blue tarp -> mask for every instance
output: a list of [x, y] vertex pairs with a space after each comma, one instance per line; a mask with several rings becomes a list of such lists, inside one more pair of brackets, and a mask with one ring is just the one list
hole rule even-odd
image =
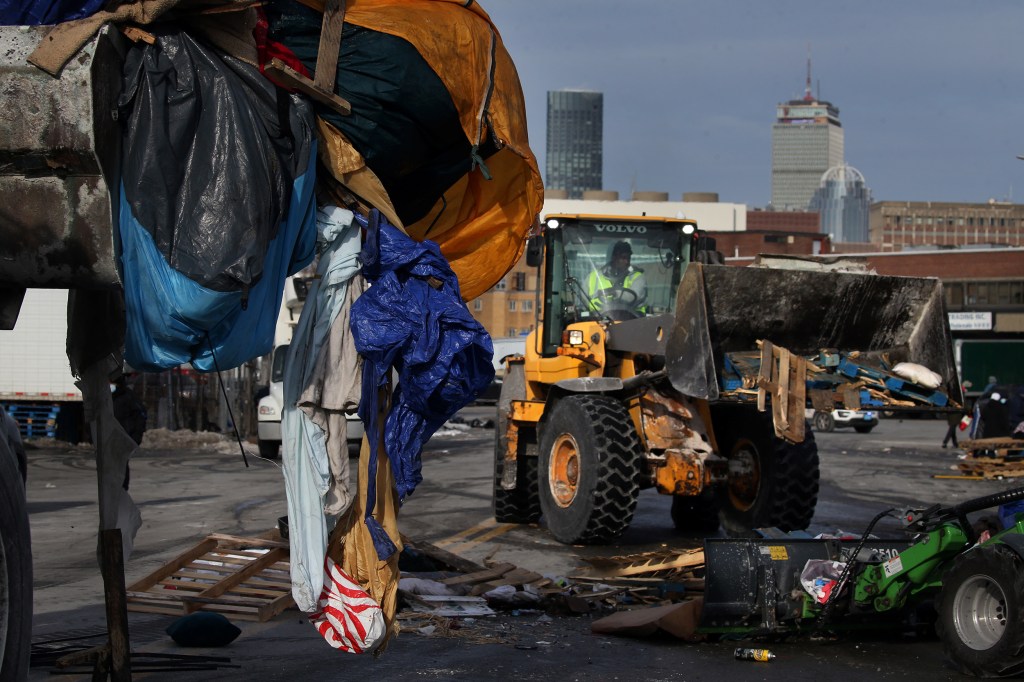
[[80, 0], [0, 0], [0, 25], [49, 25], [86, 17], [95, 13], [104, 7], [106, 0], [88, 0], [84, 2]]
[[370, 215], [361, 258], [369, 289], [353, 304], [350, 321], [355, 347], [364, 359], [361, 401], [358, 412], [363, 421], [371, 455], [366, 522], [372, 534], [379, 557], [384, 560], [396, 550], [396, 546], [372, 515], [376, 497], [375, 485], [378, 430], [377, 422], [379, 390], [386, 385], [393, 366], [399, 379], [384, 426], [384, 447], [392, 467], [400, 501], [412, 493], [421, 479], [421, 449], [434, 432], [461, 408], [474, 400], [494, 378], [492, 341], [484, 328], [472, 317], [461, 297], [457, 278], [434, 241], [416, 242], [391, 225], [375, 209]]

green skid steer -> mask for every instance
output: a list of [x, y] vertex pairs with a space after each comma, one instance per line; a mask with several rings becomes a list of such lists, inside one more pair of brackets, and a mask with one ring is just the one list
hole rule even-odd
[[[924, 509], [889, 509], [875, 517], [860, 540], [816, 539], [781, 536], [755, 539], [709, 539], [705, 541], [706, 583], [700, 630], [705, 633], [769, 636], [882, 627], [902, 622], [911, 611], [932, 601], [937, 613], [936, 628], [950, 662], [963, 673], [981, 677], [1009, 677], [1024, 673], [1024, 514], [1018, 514], [1009, 528], [981, 537], [968, 521], [967, 514], [1024, 500], [1023, 487], [945, 507], [937, 505]], [[885, 515], [898, 515], [913, 538], [908, 541], [868, 539], [875, 524]], [[841, 571], [825, 583], [832, 589], [816, 598], [805, 586], [809, 575], [820, 574], [812, 568], [830, 564]]]

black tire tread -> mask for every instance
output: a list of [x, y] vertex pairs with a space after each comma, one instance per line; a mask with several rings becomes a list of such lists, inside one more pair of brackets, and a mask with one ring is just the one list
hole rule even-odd
[[[521, 447], [517, 459], [516, 489], [507, 491], [501, 486], [504, 464], [504, 453], [500, 446], [500, 431], [496, 429], [495, 461], [492, 502], [494, 517], [497, 522], [522, 524], [535, 523], [540, 519], [541, 511], [538, 483], [538, 463], [536, 458], [524, 455]], [[497, 423], [499, 427], [503, 428], [504, 419], [500, 418]]]
[[[638, 463], [640, 444], [631, 419], [624, 405], [618, 400], [604, 396], [576, 395], [565, 398], [555, 407], [556, 411], [566, 403], [573, 402], [584, 414], [583, 418], [575, 421], [576, 427], [587, 426], [593, 429], [600, 465], [593, 493], [593, 507], [583, 528], [568, 535], [552, 517], [555, 503], [543, 504], [547, 499], [542, 492], [541, 498], [549, 528], [559, 541], [574, 544], [604, 544], [618, 537], [631, 523], [639, 494]], [[557, 434], [546, 434], [541, 443], [549, 445]], [[541, 488], [547, 490], [547, 473], [541, 472]]]
[[775, 470], [771, 510], [768, 515], [770, 525], [777, 527], [784, 531], [805, 530], [810, 524], [814, 514], [819, 490], [820, 464], [816, 442], [812, 433], [808, 430], [802, 443], [790, 444], [772, 435], [775, 450], [774, 456], [779, 467]]
[[29, 657], [32, 629], [33, 593], [32, 562], [28, 513], [24, 486], [15, 455], [0, 440], [0, 528], [0, 536], [6, 561], [9, 604], [7, 629], [2, 658], [0, 662], [0, 680], [20, 680], [27, 679], [29, 668]]
[[[1024, 672], [1024, 625], [1021, 621], [1019, 611], [1024, 605], [1024, 561], [1013, 549], [997, 543], [978, 547], [958, 556], [943, 577], [943, 587], [938, 596], [936, 605], [939, 616], [936, 625], [936, 631], [943, 643], [947, 659], [953, 667], [965, 674], [984, 678], [1015, 677]], [[980, 573], [996, 579], [1013, 604], [1006, 604], [1010, 616], [1003, 641], [997, 643], [986, 652], [980, 652], [965, 646], [961, 641], [952, 620], [952, 611], [955, 594], [962, 580]]]
[[804, 441], [792, 445], [775, 435], [770, 415], [751, 408], [731, 406], [714, 412], [715, 433], [723, 455], [728, 456], [732, 446], [742, 438], [746, 438], [756, 445], [760, 456], [765, 459], [761, 462], [762, 479], [755, 510], [747, 513], [734, 509], [728, 500], [728, 494], [722, 490], [720, 516], [722, 526], [728, 534], [741, 536], [749, 534], [753, 528], [774, 527], [784, 531], [804, 530], [809, 526], [815, 511], [819, 488], [820, 463], [816, 441], [812, 431], [806, 429]]

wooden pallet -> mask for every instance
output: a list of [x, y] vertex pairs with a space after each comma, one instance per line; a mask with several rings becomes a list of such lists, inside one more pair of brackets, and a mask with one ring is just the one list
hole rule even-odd
[[258, 538], [213, 534], [152, 573], [127, 587], [128, 611], [174, 615], [185, 615], [199, 610], [219, 612], [230, 618], [263, 622], [294, 605], [291, 590], [288, 546], [286, 542]]
[[1006, 459], [999, 457], [994, 458], [988, 457], [972, 457], [959, 462], [957, 466], [962, 475], [987, 479], [1004, 479], [1024, 477], [1024, 459]]

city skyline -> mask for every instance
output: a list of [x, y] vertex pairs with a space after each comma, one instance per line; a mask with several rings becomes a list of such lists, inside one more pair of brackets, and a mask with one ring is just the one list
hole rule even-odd
[[771, 130], [777, 104], [803, 96], [808, 42], [813, 60], [813, 96], [835, 103], [841, 109], [845, 137], [845, 161], [862, 171], [876, 200], [979, 202], [1014, 199], [1014, 191], [1024, 196], [1024, 134], [1019, 123], [1024, 48], [1014, 29], [1024, 21], [1024, 5], [1002, 0], [971, 6], [949, 0], [863, 3], [855, 8], [794, 2], [666, 3], [655, 0], [637, 0], [627, 8], [604, 0], [562, 0], [556, 4], [516, 0], [483, 0], [482, 5], [491, 16], [517, 66], [526, 98], [531, 144], [543, 169], [547, 91], [582, 88], [604, 93], [604, 188], [628, 196], [632, 190], [667, 191], [677, 201], [683, 192], [717, 191], [722, 200], [762, 207], [769, 203], [771, 188]]

